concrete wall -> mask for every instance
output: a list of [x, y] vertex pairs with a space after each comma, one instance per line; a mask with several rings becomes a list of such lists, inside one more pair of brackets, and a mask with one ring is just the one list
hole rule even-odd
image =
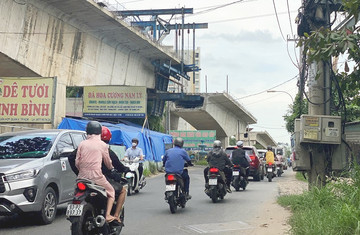
[[56, 9], [52, 8], [43, 1], [37, 0], [29, 0], [16, 2], [12, 0], [0, 0], [0, 13], [1, 17], [0, 26], [2, 32], [10, 32], [0, 34], [0, 52], [6, 55], [15, 61], [24, 65], [41, 76], [46, 77], [56, 76], [58, 81], [56, 94], [55, 127], [60, 122], [65, 113], [66, 86], [107, 85], [118, 85], [145, 86], [149, 88], [154, 88], [155, 81], [153, 67], [150, 62], [140, 57], [138, 53], [120, 45], [116, 45], [102, 36], [99, 30], [88, 29], [70, 16]]

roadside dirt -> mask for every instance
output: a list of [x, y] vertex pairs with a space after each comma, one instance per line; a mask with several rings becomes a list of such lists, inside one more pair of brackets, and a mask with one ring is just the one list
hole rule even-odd
[[[281, 206], [277, 204], [276, 199], [267, 201], [261, 209], [260, 215], [251, 223], [251, 226], [256, 227], [241, 234], [245, 235], [283, 235], [290, 234], [289, 232], [291, 228], [287, 222], [291, 215], [290, 210]], [[290, 168], [287, 169], [282, 177], [276, 178], [273, 182], [277, 184], [278, 190], [278, 196], [283, 195], [301, 194], [302, 192], [306, 191], [308, 186], [306, 182], [300, 181], [295, 178], [296, 173]], [[275, 210], [278, 213], [274, 213]]]

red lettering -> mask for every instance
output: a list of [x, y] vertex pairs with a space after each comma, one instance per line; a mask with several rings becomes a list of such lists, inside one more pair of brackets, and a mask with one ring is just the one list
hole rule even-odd
[[125, 93], [125, 98], [135, 98], [135, 96], [136, 98], [135, 93]]
[[22, 104], [21, 115], [22, 116], [27, 116], [29, 112], [28, 111], [28, 105], [26, 104]]
[[39, 98], [43, 98], [43, 97], [47, 98], [48, 96], [48, 88], [50, 87], [45, 85], [45, 84], [38, 86], [38, 84], [33, 85], [35, 86], [23, 86], [21, 87], [22, 93], [22, 97], [24, 98], [29, 96], [29, 97], [33, 98], [36, 96]]
[[50, 105], [48, 104], [42, 104], [42, 111], [41, 116], [49, 116], [49, 111]]
[[4, 85], [4, 92], [3, 97], [16, 97], [18, 96], [17, 91], [18, 87], [16, 82], [15, 82], [11, 85], [13, 86]]
[[48, 104], [35, 104], [29, 103], [31, 104], [22, 104], [22, 110], [21, 115], [24, 116], [49, 116], [49, 111], [50, 105]]
[[2, 116], [6, 115], [15, 116], [17, 115], [17, 108], [18, 104], [0, 104], [0, 112]]

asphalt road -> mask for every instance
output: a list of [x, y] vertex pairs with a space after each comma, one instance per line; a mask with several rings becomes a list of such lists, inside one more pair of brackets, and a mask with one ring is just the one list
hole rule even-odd
[[[252, 229], [251, 221], [256, 218], [261, 211], [262, 205], [271, 198], [275, 198], [277, 195], [276, 177], [271, 183], [266, 180], [258, 182], [251, 181], [245, 191], [234, 192], [226, 195], [224, 200], [214, 203], [211, 200], [204, 192], [203, 167], [190, 167], [189, 174], [191, 179], [190, 192], [192, 199], [186, 204], [186, 208], [178, 208], [176, 214], [171, 214], [168, 204], [164, 200], [165, 183], [163, 173], [147, 179], [147, 185], [137, 194], [127, 197], [125, 204], [125, 225], [122, 234], [143, 234], [150, 235], [173, 234], [204, 234], [208, 233], [215, 234], [238, 234]], [[33, 235], [44, 234], [59, 235], [70, 234], [70, 222], [66, 220], [65, 213], [66, 205], [61, 205], [56, 219], [52, 224], [43, 226], [38, 225], [34, 223], [31, 217], [24, 218], [16, 216], [12, 217], [0, 217], [0, 234], [13, 235]], [[286, 177], [286, 170], [283, 176]]]

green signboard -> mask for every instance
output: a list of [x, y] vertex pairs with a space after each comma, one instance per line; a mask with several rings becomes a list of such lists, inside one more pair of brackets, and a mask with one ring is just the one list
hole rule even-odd
[[170, 133], [174, 138], [179, 137], [181, 137], [184, 141], [184, 149], [189, 150], [200, 150], [202, 149], [198, 146], [202, 144], [206, 146], [204, 150], [208, 150], [213, 147], [213, 143], [216, 139], [216, 131], [214, 130], [207, 130], [189, 131], [185, 131], [171, 130]]

